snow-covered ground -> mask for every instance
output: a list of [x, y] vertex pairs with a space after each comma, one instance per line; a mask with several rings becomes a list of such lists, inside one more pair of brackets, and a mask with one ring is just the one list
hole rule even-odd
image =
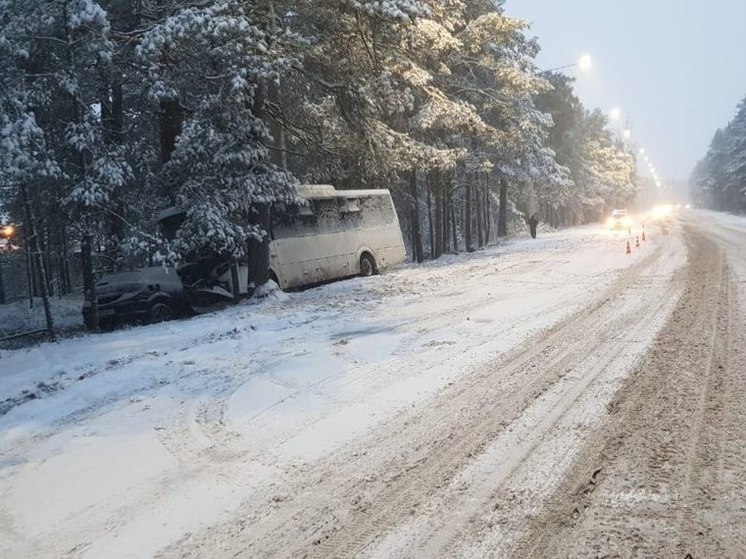
[[248, 499], [281, 492], [283, 477], [319, 460], [408, 409], [419, 406], [466, 373], [504, 353], [591, 303], [630, 265], [643, 259], [659, 241], [654, 238], [630, 256], [625, 255], [626, 237], [596, 226], [547, 235], [536, 241], [521, 239], [472, 255], [451, 256], [423, 266], [408, 266], [378, 277], [351, 280], [187, 320], [76, 338], [21, 350], [0, 351], [0, 556], [147, 557], [186, 535], [227, 518]]
[[740, 232], [746, 232], [746, 216], [702, 210], [694, 210], [686, 212], [687, 213], [696, 216], [699, 220], [722, 227], [726, 227], [734, 229]]
[[[34, 298], [34, 308], [31, 308], [28, 299], [19, 300], [0, 306], [0, 338], [6, 336], [45, 328], [46, 326], [43, 304], [41, 298]], [[61, 298], [53, 297], [49, 299], [55, 327], [64, 329], [83, 328], [83, 323], [81, 310], [82, 306], [82, 295], [78, 294]]]

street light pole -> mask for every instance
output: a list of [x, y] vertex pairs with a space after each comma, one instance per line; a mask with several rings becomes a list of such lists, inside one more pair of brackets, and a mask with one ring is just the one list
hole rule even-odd
[[588, 54], [584, 55], [575, 63], [562, 66], [541, 72], [541, 75], [552, 73], [567, 69], [579, 67], [583, 71], [590, 71], [593, 65], [592, 57]]
[[580, 63], [575, 63], [571, 64], [554, 68], [552, 69], [546, 70], [541, 72], [541, 74], [546, 74], [558, 72], [562, 70], [578, 67]]

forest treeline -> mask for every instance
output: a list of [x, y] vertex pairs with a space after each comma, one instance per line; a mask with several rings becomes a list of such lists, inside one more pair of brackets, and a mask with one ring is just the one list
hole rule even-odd
[[[125, 267], [155, 259], [178, 260], [203, 249], [252, 264], [257, 278], [265, 277], [268, 226], [273, 204], [295, 201], [299, 183], [327, 183], [342, 189], [391, 188], [413, 260], [482, 247], [532, 215], [556, 227], [596, 220], [608, 208], [627, 204], [637, 192], [634, 155], [615, 134], [603, 112], [584, 108], [573, 92], [572, 78], [536, 68], [539, 45], [526, 22], [508, 16], [500, 0], [0, 0], [0, 217], [20, 225], [15, 245], [25, 247], [37, 291], [70, 291], [70, 257], [81, 258], [86, 282], [91, 283], [94, 269]], [[177, 239], [166, 243], [156, 228], [158, 212], [177, 205], [188, 215]]]
[[737, 213], [746, 213], [746, 97], [738, 107], [735, 117], [726, 127], [716, 132], [706, 155], [695, 168], [690, 180], [691, 194], [693, 199], [701, 207], [722, 211], [729, 211]]

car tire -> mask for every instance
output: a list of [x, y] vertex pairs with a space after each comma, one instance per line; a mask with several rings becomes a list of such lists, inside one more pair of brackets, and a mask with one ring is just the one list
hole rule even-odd
[[360, 261], [360, 277], [369, 277], [377, 274], [376, 264], [374, 259], [371, 255], [366, 253], [361, 256]]
[[170, 307], [165, 304], [161, 303], [156, 303], [151, 309], [149, 315], [149, 324], [156, 324], [172, 320], [174, 316], [173, 312]]

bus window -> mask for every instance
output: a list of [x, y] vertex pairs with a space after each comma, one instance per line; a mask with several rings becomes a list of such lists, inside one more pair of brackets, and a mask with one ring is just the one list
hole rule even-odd
[[293, 217], [291, 213], [291, 209], [284, 204], [277, 204], [272, 208], [271, 217], [271, 231], [270, 229], [271, 239], [279, 239], [290, 238], [296, 235]]
[[302, 237], [315, 235], [319, 233], [319, 223], [317, 203], [313, 201], [306, 205], [292, 207], [292, 220], [296, 236]]
[[395, 216], [394, 211], [387, 197], [381, 196], [369, 196], [361, 199], [362, 212], [364, 219], [364, 227], [380, 227], [388, 225], [392, 223]]
[[318, 232], [322, 234], [338, 232], [343, 229], [338, 203], [336, 198], [330, 198], [328, 199], [322, 199], [313, 201], [314, 209], [318, 216]]
[[345, 199], [340, 197], [339, 202], [339, 209], [341, 214], [359, 213], [361, 210], [358, 198], [349, 198]]

